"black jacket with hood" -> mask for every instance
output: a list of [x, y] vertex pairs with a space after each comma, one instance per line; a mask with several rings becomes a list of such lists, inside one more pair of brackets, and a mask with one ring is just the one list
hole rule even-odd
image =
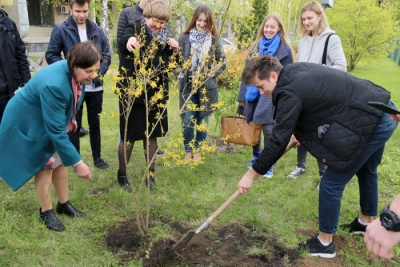
[[[276, 125], [272, 132], [272, 136], [258, 160], [254, 163], [253, 168], [257, 173], [264, 174], [281, 157], [293, 133], [298, 140], [312, 155], [335, 171], [345, 171], [355, 163], [365, 150], [379, 123], [384, 113], [377, 109], [368, 105], [367, 101], [376, 101], [386, 103], [390, 102], [390, 93], [383, 88], [369, 81], [355, 77], [342, 71], [312, 63], [295, 63], [283, 68], [279, 76], [277, 84], [272, 94], [272, 100], [276, 108]], [[327, 126], [327, 130], [321, 139], [318, 135], [319, 126]]]

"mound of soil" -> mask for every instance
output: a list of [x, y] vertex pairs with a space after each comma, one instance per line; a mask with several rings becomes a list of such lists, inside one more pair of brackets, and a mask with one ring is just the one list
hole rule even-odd
[[256, 235], [252, 232], [253, 227], [249, 224], [245, 225], [230, 224], [219, 227], [210, 226], [202, 232], [194, 236], [184, 248], [174, 255], [168, 255], [168, 250], [172, 248], [181, 237], [186, 234], [188, 230], [178, 223], [172, 225], [173, 232], [177, 239], [173, 241], [173, 238], [153, 241], [143, 240], [138, 234], [137, 228], [134, 219], [120, 224], [120, 226], [109, 233], [106, 238], [106, 245], [111, 251], [120, 255], [122, 264], [127, 261], [134, 259], [142, 259], [144, 267], [157, 266], [216, 266], [227, 267], [233, 266], [237, 267], [264, 266], [287, 266], [294, 265], [298, 257], [297, 249], [288, 249], [281, 245], [275, 238]]
[[216, 152], [221, 152], [230, 153], [234, 151], [236, 147], [244, 147], [243, 145], [239, 145], [231, 143], [226, 143], [222, 141], [220, 136], [216, 136], [211, 134], [209, 136], [208, 134], [208, 139], [207, 139], [210, 144], [215, 144], [216, 146]]

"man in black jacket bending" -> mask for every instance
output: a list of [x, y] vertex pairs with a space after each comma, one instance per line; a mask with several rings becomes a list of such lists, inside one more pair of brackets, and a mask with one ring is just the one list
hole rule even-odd
[[261, 94], [265, 94], [272, 98], [273, 103], [276, 107], [276, 125], [273, 130], [271, 138], [259, 158], [240, 181], [238, 186], [241, 194], [246, 193], [257, 178], [264, 173], [282, 156], [292, 136], [314, 156], [329, 167], [321, 178], [319, 200], [319, 234], [304, 242], [299, 244], [299, 248], [308, 251], [310, 255], [331, 258], [336, 257], [336, 248], [331, 236], [337, 231], [342, 194], [346, 185], [355, 174], [359, 180], [361, 214], [353, 222], [340, 226], [353, 234], [364, 234], [366, 227], [377, 213], [378, 197], [377, 167], [380, 163], [386, 142], [391, 136], [397, 124], [389, 115], [368, 105], [367, 101], [376, 101], [395, 106], [390, 101], [390, 93], [383, 88], [369, 81], [357, 78], [347, 73], [312, 63], [297, 63], [282, 67], [278, 60], [268, 55], [250, 60], [241, 77], [246, 84], [252, 83], [259, 88]]
[[17, 89], [29, 81], [31, 77], [29, 68], [29, 64], [25, 52], [25, 47], [14, 21], [9, 18], [7, 13], [2, 9], [0, 9], [0, 124], [6, 106], [8, 102], [14, 94]]

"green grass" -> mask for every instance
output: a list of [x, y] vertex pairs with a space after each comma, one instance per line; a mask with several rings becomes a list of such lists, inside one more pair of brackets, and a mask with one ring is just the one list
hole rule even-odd
[[[118, 117], [112, 116], [118, 112], [118, 97], [110, 91], [111, 79], [107, 77], [107, 88], [105, 92], [102, 119], [102, 156], [110, 165], [110, 169], [106, 171], [97, 170], [93, 165], [88, 137], [81, 138], [81, 153], [85, 162], [91, 167], [94, 181], [90, 182], [78, 178], [70, 170], [70, 199], [73, 204], [87, 213], [87, 217], [74, 219], [59, 215], [67, 229], [61, 233], [52, 232], [45, 229], [38, 219], [39, 206], [36, 197], [33, 180], [30, 181], [17, 192], [12, 192], [5, 183], [0, 183], [1, 196], [0, 203], [0, 217], [2, 221], [0, 228], [0, 266], [118, 266], [119, 257], [106, 250], [104, 239], [110, 229], [120, 222], [134, 217], [135, 209], [133, 196], [123, 191], [115, 184], [118, 165], [117, 153], [118, 133]], [[296, 165], [296, 150], [291, 150], [275, 166], [273, 179], [259, 178], [247, 195], [240, 196], [212, 225], [221, 225], [229, 222], [242, 223], [248, 222], [254, 225], [254, 232], [265, 235], [273, 235], [289, 248], [294, 248], [299, 241], [304, 241], [311, 232], [318, 233], [318, 192], [316, 188], [319, 178], [315, 159], [309, 156], [307, 172], [296, 180], [284, 178]], [[156, 169], [157, 188], [151, 196], [151, 218], [155, 221], [159, 218], [168, 218], [171, 222], [175, 221], [186, 222], [196, 228], [236, 190], [238, 181], [247, 170], [247, 163], [251, 157], [251, 147], [236, 147], [235, 151], [229, 154], [222, 152], [204, 155], [204, 164], [194, 168], [183, 166], [171, 168], [163, 167], [159, 159]], [[387, 205], [400, 190], [400, 171], [398, 167], [400, 132], [396, 131], [394, 135], [388, 143], [379, 171], [380, 175], [380, 209]], [[400, 106], [400, 68], [391, 60], [384, 58], [368, 62], [362, 62], [352, 74], [361, 77], [366, 78], [388, 89], [393, 95], [392, 100]], [[392, 261], [372, 261], [361, 238], [354, 243], [347, 233], [339, 231], [337, 235], [348, 241], [348, 247], [340, 245], [338, 255], [348, 266], [396, 266]], [[342, 204], [340, 223], [350, 222], [359, 212], [357, 181], [353, 179], [349, 184], [344, 193]], [[141, 150], [142, 142], [136, 142], [130, 164], [134, 185], [139, 182], [145, 161]], [[157, 225], [150, 232], [151, 237], [170, 235], [170, 229]], [[175, 96], [169, 112], [171, 122], [177, 117], [177, 100]], [[171, 136], [177, 136], [181, 130], [178, 124], [173, 131]], [[132, 261], [125, 266], [140, 266], [140, 262]], [[210, 127], [214, 135], [219, 135], [216, 127]], [[53, 206], [56, 206], [56, 197], [52, 189]], [[212, 115], [212, 126], [215, 126], [215, 117]], [[245, 248], [257, 252], [256, 247]], [[179, 144], [178, 148], [183, 152], [183, 145]], [[395, 252], [400, 256], [398, 248]]]

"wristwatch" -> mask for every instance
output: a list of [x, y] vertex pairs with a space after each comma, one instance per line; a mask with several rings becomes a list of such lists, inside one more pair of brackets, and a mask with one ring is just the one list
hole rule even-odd
[[389, 209], [390, 208], [390, 204], [389, 206], [385, 207], [380, 214], [380, 218], [381, 224], [386, 230], [394, 232], [400, 232], [400, 220], [398, 216], [394, 212]]

